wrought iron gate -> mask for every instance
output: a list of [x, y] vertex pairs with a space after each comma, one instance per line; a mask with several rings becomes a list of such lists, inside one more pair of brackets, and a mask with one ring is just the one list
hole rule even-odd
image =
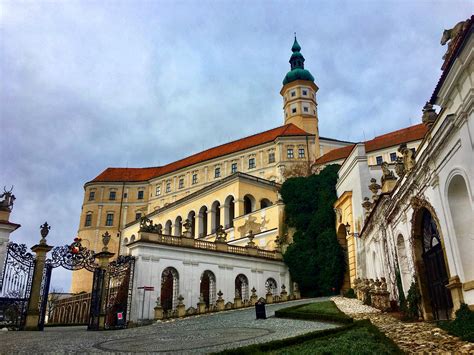
[[7, 252], [1, 279], [0, 280], [0, 325], [13, 329], [23, 329], [25, 322], [29, 299], [31, 292], [32, 281], [35, 263], [35, 259], [33, 255], [27, 251], [26, 245], [22, 244], [17, 244], [11, 242], [7, 244]]
[[436, 225], [430, 213], [425, 210], [423, 216], [423, 252], [422, 256], [425, 266], [426, 274], [434, 319], [449, 319], [449, 315], [453, 305], [450, 292], [446, 286], [449, 282], [440, 238]]
[[131, 256], [119, 256], [117, 260], [111, 262], [108, 267], [107, 271], [105, 275], [106, 279], [104, 292], [106, 296], [104, 304], [105, 310], [105, 328], [109, 329], [126, 328], [130, 313], [133, 285], [133, 279], [135, 262], [135, 258]]

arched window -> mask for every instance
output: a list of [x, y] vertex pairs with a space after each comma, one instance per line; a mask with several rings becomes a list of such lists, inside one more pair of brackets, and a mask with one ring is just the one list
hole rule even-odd
[[245, 275], [241, 274], [240, 274], [236, 277], [235, 282], [235, 296], [237, 297], [241, 297], [242, 301], [248, 300], [249, 298], [249, 292], [248, 279]]
[[172, 224], [171, 220], [169, 220], [165, 223], [165, 227], [164, 234], [167, 235], [171, 235], [172, 231]]
[[260, 201], [260, 207], [261, 209], [266, 208], [272, 205], [271, 201], [265, 198]]
[[405, 243], [403, 235], [399, 234], [397, 238], [397, 246], [398, 262], [401, 280], [404, 293], [407, 293], [408, 289], [410, 285], [411, 276], [410, 274], [407, 253]]
[[177, 306], [178, 301], [179, 289], [179, 275], [176, 269], [172, 267], [168, 267], [162, 272], [161, 281], [161, 305], [164, 311], [175, 310]]
[[199, 225], [199, 237], [201, 238], [207, 236], [208, 232], [208, 227], [207, 229], [208, 221], [208, 217], [207, 208], [206, 206], [202, 206], [199, 212], [199, 216], [198, 217], [200, 222]]
[[196, 220], [196, 215], [194, 211], [190, 211], [187, 218], [190, 221], [191, 225], [190, 232], [191, 230], [191, 234], [194, 238], [196, 236], [196, 232], [195, 227], [196, 223], [195, 218]]
[[248, 214], [254, 211], [255, 209], [255, 198], [251, 195], [245, 195], [244, 198], [244, 214]]
[[200, 295], [202, 295], [204, 301], [207, 307], [214, 304], [216, 300], [216, 279], [214, 273], [206, 269], [201, 276], [200, 283]]
[[277, 296], [278, 295], [278, 291], [277, 282], [272, 278], [268, 278], [265, 283], [266, 294], [267, 293], [271, 293], [273, 296]]
[[220, 203], [217, 201], [215, 201], [212, 205], [211, 209], [212, 213], [211, 228], [211, 234], [215, 232], [220, 224]]
[[474, 249], [474, 238], [472, 233], [473, 223], [473, 213], [470, 201], [469, 200], [469, 192], [464, 178], [460, 175], [456, 175], [450, 181], [448, 189], [448, 200], [451, 216], [460, 257], [464, 276], [464, 281], [474, 280], [474, 259], [472, 252]]
[[234, 197], [232, 196], [228, 196], [225, 201], [224, 206], [225, 210], [224, 217], [224, 225], [225, 229], [233, 227], [233, 221], [235, 217], [235, 208]]
[[182, 234], [182, 218], [183, 217], [179, 216], [175, 219], [174, 231], [174, 235], [177, 236], [181, 236]]

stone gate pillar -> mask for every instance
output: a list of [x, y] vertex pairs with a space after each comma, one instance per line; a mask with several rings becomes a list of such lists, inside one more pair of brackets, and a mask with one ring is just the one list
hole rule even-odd
[[25, 326], [25, 330], [40, 330], [38, 325], [40, 314], [39, 306], [42, 280], [45, 266], [46, 256], [48, 252], [52, 249], [52, 246], [47, 245], [46, 238], [51, 227], [45, 222], [41, 227], [41, 235], [42, 237], [39, 243], [30, 249], [36, 254], [36, 258], [32, 282], [30, 298], [29, 298], [27, 314]]
[[15, 200], [15, 196], [9, 192], [5, 191], [1, 196], [4, 196], [4, 199], [0, 203], [0, 278], [4, 268], [5, 258], [6, 260], [7, 246], [11, 233], [20, 227], [20, 225], [9, 221], [10, 214], [12, 210], [13, 206], [13, 201]]

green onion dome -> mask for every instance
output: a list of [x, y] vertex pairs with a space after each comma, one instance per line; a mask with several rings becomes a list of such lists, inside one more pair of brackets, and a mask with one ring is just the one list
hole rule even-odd
[[304, 62], [305, 60], [302, 54], [300, 53], [301, 47], [297, 41], [296, 36], [295, 37], [294, 43], [291, 49], [293, 53], [289, 61], [291, 65], [291, 69], [286, 75], [283, 81], [283, 86], [291, 82], [298, 80], [305, 80], [314, 82], [314, 78], [310, 72], [304, 68]]

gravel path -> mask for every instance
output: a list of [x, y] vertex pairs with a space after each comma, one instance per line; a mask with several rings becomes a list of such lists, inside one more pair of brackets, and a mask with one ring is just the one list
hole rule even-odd
[[468, 342], [462, 341], [458, 338], [450, 335], [442, 329], [436, 327], [436, 324], [425, 322], [415, 322], [411, 323], [403, 322], [386, 313], [381, 312], [375, 308], [363, 305], [360, 300], [340, 297], [332, 297], [338, 308], [355, 319], [368, 319], [390, 338], [404, 351], [408, 353], [442, 353], [457, 354], [462, 353], [474, 354], [474, 344]]
[[124, 352], [133, 353], [137, 352], [184, 353], [207, 353], [257, 343], [262, 343], [277, 339], [282, 339], [314, 331], [336, 327], [336, 325], [327, 323], [276, 318], [273, 315], [275, 310], [298, 304], [323, 301], [328, 298], [317, 298], [267, 305], [267, 320], [256, 320], [254, 308], [237, 310], [187, 318], [166, 322], [159, 322], [149, 326], [115, 331], [89, 332], [82, 327], [48, 328], [43, 332], [0, 332], [0, 353], [10, 354], [19, 352], [35, 354], [40, 353], [66, 353]]

